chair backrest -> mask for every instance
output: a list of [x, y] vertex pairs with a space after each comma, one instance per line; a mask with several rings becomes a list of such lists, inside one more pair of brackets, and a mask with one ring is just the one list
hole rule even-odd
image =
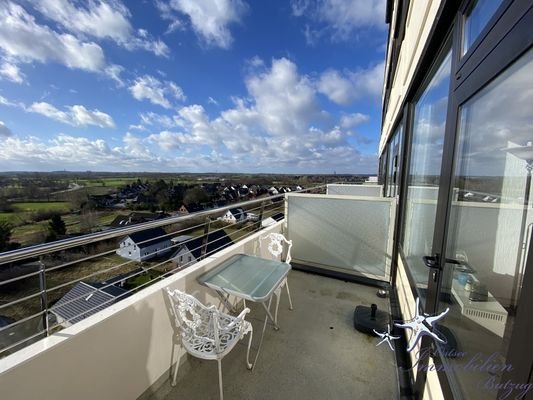
[[173, 291], [167, 288], [167, 292], [172, 302], [174, 314], [177, 326], [181, 329], [182, 338], [189, 340], [193, 339], [198, 340], [205, 340], [213, 343], [213, 338], [219, 335], [212, 335], [211, 329], [217, 330], [218, 326], [218, 314], [219, 312], [215, 306], [207, 307], [193, 296], [185, 293], [177, 289]]
[[[290, 265], [291, 260], [291, 256], [292, 240], [288, 240], [283, 234], [279, 233], [269, 233], [269, 234], [262, 236], [259, 241], [261, 250], [266, 246], [266, 248], [273, 259], [280, 259]], [[286, 260], [282, 260], [283, 255], [284, 251], [284, 247], [286, 248], [285, 259]]]

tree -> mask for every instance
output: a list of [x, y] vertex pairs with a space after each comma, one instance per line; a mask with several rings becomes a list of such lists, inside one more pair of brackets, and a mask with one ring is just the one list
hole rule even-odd
[[12, 226], [10, 223], [6, 222], [0, 222], [0, 252], [6, 251], [10, 249], [10, 242], [12, 231]]
[[80, 232], [84, 233], [88, 233], [92, 232], [92, 229], [96, 227], [98, 223], [97, 216], [96, 212], [88, 210], [81, 212], [80, 219]]
[[200, 204], [209, 201], [209, 197], [208, 195], [203, 188], [199, 186], [196, 186], [187, 190], [185, 193], [183, 200], [184, 204], [188, 206], [191, 204]]
[[58, 237], [66, 234], [66, 227], [64, 222], [59, 214], [55, 214], [50, 218], [48, 229], [48, 233], [45, 239], [46, 242], [56, 241]]

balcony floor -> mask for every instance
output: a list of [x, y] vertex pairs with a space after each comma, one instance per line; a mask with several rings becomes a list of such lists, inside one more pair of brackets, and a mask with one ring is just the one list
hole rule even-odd
[[[224, 385], [225, 399], [303, 399], [310, 400], [367, 398], [372, 399], [390, 399], [398, 397], [397, 377], [394, 354], [385, 343], [377, 348], [378, 339], [364, 335], [353, 328], [352, 317], [354, 307], [361, 304], [368, 305], [375, 302], [380, 309], [388, 310], [388, 301], [377, 297], [375, 288], [293, 270], [288, 277], [295, 311], [289, 311], [286, 291], [282, 295], [278, 319], [281, 330], [275, 331], [268, 325], [257, 366], [252, 373], [247, 370], [245, 364], [247, 337], [222, 361]], [[171, 389], [167, 383], [155, 394], [152, 399], [218, 399], [217, 362], [200, 360], [190, 357], [190, 368], [182, 368], [178, 376], [178, 385]], [[264, 311], [260, 305], [250, 304], [252, 311], [249, 315], [254, 327], [254, 339], [252, 347], [257, 346], [260, 336]], [[253, 349], [250, 358], [256, 356]]]

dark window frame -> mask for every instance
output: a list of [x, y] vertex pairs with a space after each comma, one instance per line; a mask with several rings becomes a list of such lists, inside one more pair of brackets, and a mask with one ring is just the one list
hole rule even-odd
[[[533, 34], [530, 28], [533, 24], [533, 6], [522, 0], [505, 0], [463, 56], [463, 39], [464, 15], [473, 0], [464, 1], [460, 6], [453, 0], [444, 0], [441, 4], [434, 24], [415, 71], [414, 77], [410, 83], [400, 108], [404, 116], [403, 153], [400, 180], [400, 207], [395, 229], [395, 238], [402, 238], [403, 220], [405, 213], [406, 188], [409, 171], [407, 166], [411, 156], [410, 145], [412, 141], [412, 125], [415, 100], [424, 84], [434, 57], [438, 54], [450, 31], [450, 25], [453, 32], [453, 55], [446, 129], [436, 223], [439, 229], [435, 229], [434, 244], [440, 244], [440, 255], [445, 250], [447, 231], [447, 220], [452, 192], [452, 184], [457, 123], [460, 106], [474, 96], [514, 62], [533, 45]], [[531, 382], [533, 367], [533, 352], [525, 358], [522, 349], [528, 342], [522, 331], [514, 330], [507, 357], [517, 367], [502, 378], [517, 382]], [[441, 387], [446, 398], [461, 398], [452, 388], [450, 379], [446, 372], [440, 370], [438, 374]], [[439, 284], [428, 290], [428, 299], [432, 298], [434, 302], [426, 305], [425, 312], [434, 312], [438, 305], [436, 300], [440, 291]], [[417, 394], [422, 397], [426, 381], [426, 373], [418, 370], [416, 386]], [[518, 313], [515, 325], [533, 330], [533, 322]], [[438, 348], [425, 341], [424, 346], [431, 346], [436, 363], [444, 360]], [[405, 259], [399, 239], [393, 249], [406, 266]], [[407, 267], [405, 269], [414, 297], [417, 297], [413, 279]], [[533, 293], [522, 291], [521, 300], [531, 303], [533, 299]], [[530, 249], [527, 264], [529, 270], [533, 269], [533, 249]], [[392, 281], [394, 286], [396, 280], [397, 268], [393, 262]], [[390, 68], [386, 80], [391, 81], [395, 73], [395, 68]], [[533, 285], [533, 271], [530, 271], [527, 279], [528, 285]], [[385, 94], [384, 107], [384, 117], [389, 98]], [[396, 124], [402, 118], [396, 117]], [[392, 53], [392, 58], [400, 53]], [[390, 146], [389, 138], [386, 146]]]

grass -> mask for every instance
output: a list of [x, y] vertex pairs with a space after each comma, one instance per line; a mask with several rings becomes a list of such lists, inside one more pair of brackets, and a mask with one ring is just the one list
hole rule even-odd
[[76, 180], [76, 184], [77, 183], [85, 187], [111, 187], [111, 188], [124, 186], [132, 183], [137, 181], [137, 177], [132, 177], [130, 178], [104, 178], [88, 179], [84, 179]]
[[48, 201], [46, 202], [26, 202], [12, 203], [13, 208], [18, 211], [26, 212], [47, 211], [51, 211], [66, 212], [70, 210], [70, 203], [66, 202], [58, 201]]
[[[12, 236], [11, 240], [25, 245], [33, 244], [42, 240], [48, 231], [49, 220], [31, 223], [24, 223], [22, 213], [0, 213], [0, 221], [2, 221], [3, 214], [12, 214], [14, 217], [18, 215], [19, 219], [12, 222], [8, 220], [10, 222], [15, 226], [12, 231]], [[128, 211], [117, 210], [119, 211], [95, 211], [95, 225], [98, 227], [109, 225], [116, 216], [127, 214]], [[81, 228], [80, 221], [81, 216], [77, 214], [69, 214], [62, 216], [62, 218], [66, 225], [68, 234], [79, 233]]]
[[0, 214], [0, 222], [7, 222], [13, 225], [17, 225], [22, 224], [28, 219], [31, 214], [32, 213], [14, 212], [3, 212], [1, 213]]
[[125, 288], [128, 290], [134, 289], [140, 286], [144, 287], [148, 286], [146, 284], [158, 278], [161, 274], [160, 272], [154, 270], [146, 272], [129, 279], [126, 281]]

